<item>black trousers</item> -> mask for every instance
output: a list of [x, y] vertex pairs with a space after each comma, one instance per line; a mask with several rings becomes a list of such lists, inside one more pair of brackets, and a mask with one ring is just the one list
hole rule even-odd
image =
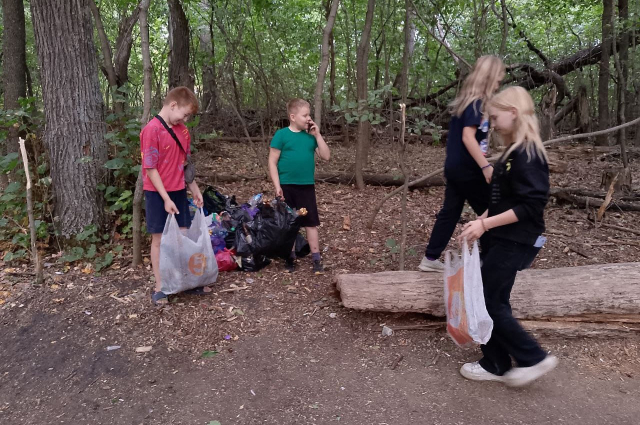
[[[480, 179], [460, 181], [448, 179], [446, 183], [445, 194], [443, 205], [437, 216], [425, 253], [426, 257], [435, 259], [439, 258], [449, 242], [454, 232], [463, 210], [465, 201], [468, 201], [472, 209], [479, 215], [483, 214], [488, 208], [490, 199], [490, 187], [484, 179]], [[488, 242], [488, 236], [486, 232], [480, 240], [481, 247]]]
[[517, 272], [529, 267], [532, 263], [540, 249], [535, 247], [493, 237], [485, 249], [481, 272], [483, 281], [485, 302], [487, 310], [493, 321], [493, 329], [491, 337], [487, 344], [481, 347], [484, 356], [480, 361], [480, 365], [489, 372], [498, 375], [502, 375], [512, 368], [512, 357], [519, 367], [527, 367], [535, 365], [545, 358], [546, 354], [538, 344], [534, 338], [527, 333], [513, 316], [510, 301], [510, 296]]

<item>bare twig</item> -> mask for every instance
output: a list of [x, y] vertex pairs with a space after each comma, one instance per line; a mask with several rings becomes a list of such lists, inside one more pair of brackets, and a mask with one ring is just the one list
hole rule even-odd
[[27, 208], [30, 231], [32, 258], [32, 263], [35, 268], [36, 284], [42, 284], [44, 280], [43, 272], [43, 268], [39, 257], [36, 243], [37, 239], [33, 209], [32, 194], [30, 173], [28, 163], [28, 159], [25, 147], [25, 140], [19, 137], [19, 144], [26, 176], [27, 204]]

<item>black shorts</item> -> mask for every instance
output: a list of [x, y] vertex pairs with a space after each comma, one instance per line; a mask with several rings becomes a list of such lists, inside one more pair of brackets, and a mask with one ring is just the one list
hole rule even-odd
[[300, 222], [302, 227], [318, 227], [320, 224], [316, 200], [315, 185], [305, 185], [283, 184], [281, 186], [286, 204], [295, 209], [306, 208], [307, 210], [307, 214]]
[[[144, 191], [145, 195], [146, 228], [148, 233], [153, 234], [163, 233], [168, 214], [165, 210], [164, 205], [164, 201], [157, 191]], [[176, 216], [177, 221], [180, 227], [188, 228], [191, 224], [191, 218], [189, 209], [189, 205], [187, 197], [187, 189], [183, 190], [168, 192], [169, 197], [175, 204], [179, 212]]]

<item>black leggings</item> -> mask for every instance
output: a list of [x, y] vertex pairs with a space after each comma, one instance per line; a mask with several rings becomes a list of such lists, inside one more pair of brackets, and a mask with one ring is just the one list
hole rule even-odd
[[[446, 185], [444, 202], [442, 207], [438, 214], [424, 256], [435, 259], [439, 258], [449, 242], [454, 232], [463, 210], [465, 201], [468, 201], [473, 210], [479, 215], [483, 214], [488, 208], [490, 197], [490, 187], [483, 178], [481, 179], [467, 180], [463, 181], [447, 180]], [[484, 235], [480, 240], [481, 246], [487, 243]]]

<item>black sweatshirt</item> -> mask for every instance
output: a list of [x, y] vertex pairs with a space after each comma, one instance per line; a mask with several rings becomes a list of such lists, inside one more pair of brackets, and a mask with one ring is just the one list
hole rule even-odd
[[512, 209], [519, 220], [514, 223], [490, 229], [489, 233], [493, 236], [529, 245], [534, 245], [538, 237], [545, 231], [544, 210], [549, 198], [549, 168], [545, 160], [536, 154], [535, 152], [530, 161], [524, 148], [517, 148], [506, 157], [501, 157], [495, 165], [491, 185], [491, 198], [488, 213], [489, 217], [497, 215]]

